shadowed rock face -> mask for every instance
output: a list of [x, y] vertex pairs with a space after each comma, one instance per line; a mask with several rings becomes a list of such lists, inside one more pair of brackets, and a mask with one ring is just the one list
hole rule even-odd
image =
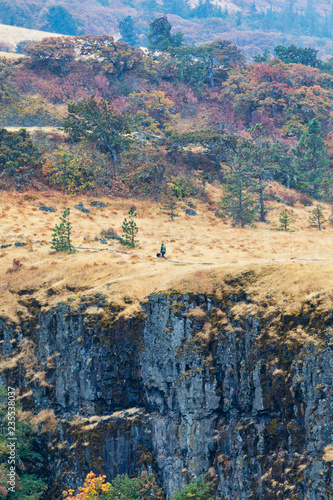
[[[87, 472], [106, 473], [108, 481], [120, 473], [132, 474], [143, 468], [154, 469], [168, 495], [187, 481], [208, 471], [215, 484], [218, 499], [252, 499], [329, 500], [332, 496], [332, 465], [325, 460], [324, 448], [333, 443], [333, 409], [332, 386], [333, 374], [332, 337], [330, 331], [332, 316], [330, 311], [317, 311], [310, 303], [287, 315], [281, 311], [270, 316], [266, 306], [254, 305], [239, 286], [233, 295], [184, 295], [173, 293], [155, 295], [144, 305], [145, 313], [128, 320], [118, 319], [119, 309], [98, 298], [82, 298], [79, 306], [60, 303], [56, 309], [42, 313], [37, 304], [26, 302], [32, 318], [17, 327], [3, 322], [1, 383], [19, 386], [25, 409], [54, 409], [58, 422], [58, 429], [53, 433], [41, 422], [39, 432], [50, 468], [50, 491], [46, 498], [59, 499], [62, 488], [80, 486]], [[101, 313], [90, 315], [88, 307], [97, 302]], [[10, 368], [5, 364], [12, 357]]]

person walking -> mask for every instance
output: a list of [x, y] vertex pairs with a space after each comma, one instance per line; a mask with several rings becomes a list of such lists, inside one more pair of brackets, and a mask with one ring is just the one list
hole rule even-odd
[[166, 248], [163, 242], [162, 241], [161, 248], [161, 253], [163, 258], [166, 259], [165, 255], [166, 251]]

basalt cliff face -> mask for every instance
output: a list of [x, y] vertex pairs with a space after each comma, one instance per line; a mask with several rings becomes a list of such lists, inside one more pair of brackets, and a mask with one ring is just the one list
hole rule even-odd
[[329, 500], [333, 495], [332, 466], [328, 452], [333, 441], [333, 359], [332, 310], [325, 306], [325, 297], [316, 296], [287, 310], [276, 310], [272, 297], [260, 304], [247, 295], [246, 281], [249, 277], [244, 275], [230, 281], [227, 289], [220, 289], [208, 294], [195, 294], [172, 291], [151, 295], [141, 312], [128, 319], [120, 314], [122, 310], [101, 295], [83, 296], [47, 309], [26, 295], [20, 299], [28, 311], [17, 324], [1, 319], [1, 384], [18, 387], [24, 411], [33, 411], [50, 486], [46, 499], [59, 499], [64, 488], [81, 486], [87, 472], [104, 473], [109, 480], [122, 473], [132, 474], [144, 468], [155, 470], [168, 498], [172, 491], [198, 475], [207, 473], [215, 485], [218, 499], [252, 499]]

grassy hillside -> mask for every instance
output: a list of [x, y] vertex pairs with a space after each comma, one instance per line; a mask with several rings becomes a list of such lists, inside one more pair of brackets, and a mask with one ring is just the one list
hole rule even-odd
[[17, 43], [23, 41], [40, 40], [46, 37], [54, 36], [58, 36], [57, 34], [53, 33], [20, 27], [0, 24], [0, 42], [4, 43], [13, 49], [16, 47]]
[[[263, 275], [257, 293], [263, 284], [262, 293], [275, 293], [278, 300], [289, 300], [288, 296], [312, 295], [321, 290], [328, 290], [331, 285], [333, 230], [331, 226], [325, 224], [325, 230], [319, 231], [309, 228], [308, 217], [312, 208], [304, 206], [298, 202], [294, 207], [295, 221], [292, 226], [296, 231], [292, 233], [275, 231], [279, 224], [278, 218], [282, 210], [281, 203], [270, 201], [270, 224], [258, 224], [257, 229], [233, 229], [230, 223], [217, 219], [207, 205], [194, 199], [197, 216], [186, 215], [185, 210], [181, 210], [180, 216], [172, 223], [156, 203], [136, 200], [139, 248], [127, 249], [116, 240], [110, 240], [105, 244], [95, 240], [103, 229], [113, 227], [121, 236], [123, 220], [134, 200], [98, 198], [107, 204], [107, 208], [92, 208], [89, 203], [95, 199], [82, 196], [72, 199], [55, 191], [43, 192], [30, 191], [26, 193], [3, 193], [0, 201], [1, 245], [11, 245], [0, 250], [0, 286], [1, 302], [0, 315], [14, 319], [19, 310], [24, 315], [25, 309], [20, 303], [22, 295], [38, 300], [47, 307], [51, 306], [70, 297], [94, 293], [103, 293], [122, 305], [126, 305], [126, 297], [130, 297], [125, 314], [132, 314], [146, 297], [153, 292], [175, 286], [178, 290], [190, 289], [194, 292], [208, 291], [212, 284], [211, 276], [223, 276], [229, 273], [238, 273], [251, 268]], [[49, 247], [53, 228], [66, 205], [71, 209], [70, 219], [73, 226], [72, 241], [79, 252], [71, 255], [55, 252]], [[155, 257], [163, 240], [167, 249], [167, 261]], [[213, 185], [210, 189], [210, 196], [217, 201], [222, 189]], [[42, 204], [55, 207], [56, 213], [46, 213], [39, 210]], [[83, 214], [74, 206], [80, 203], [91, 210], [91, 214]], [[14, 259], [19, 260], [22, 265], [19, 270], [12, 272]], [[281, 194], [281, 187], [275, 184], [271, 188], [272, 193]], [[27, 244], [22, 247], [15, 247], [15, 242]], [[330, 208], [326, 206], [326, 215], [330, 214]], [[265, 268], [269, 272], [265, 279]]]
[[270, 15], [266, 14], [273, 5], [269, 2], [258, 0], [253, 11], [253, 2], [249, 0], [224, 0], [220, 2], [208, 2], [202, 9], [197, 2], [159, 1], [143, 2], [139, 0], [110, 1], [106, 0], [65, 1], [60, 4], [52, 1], [32, 0], [25, 2], [21, 0], [13, 0], [9, 5], [7, 0], [0, 0], [0, 21], [6, 24], [72, 35], [87, 33], [95, 35], [110, 34], [120, 37], [120, 24], [127, 16], [132, 16], [141, 47], [147, 44], [146, 34], [149, 28], [149, 24], [156, 16], [166, 13], [171, 21], [175, 30], [183, 31], [187, 44], [199, 44], [218, 39], [226, 38], [240, 45], [249, 58], [265, 50], [273, 51], [275, 46], [282, 44], [294, 44], [314, 47], [319, 50], [322, 57], [330, 55], [333, 51], [331, 6], [328, 2], [320, 1], [312, 5], [303, 0], [294, 3], [294, 15], [288, 9], [289, 2], [282, 0], [275, 2]]

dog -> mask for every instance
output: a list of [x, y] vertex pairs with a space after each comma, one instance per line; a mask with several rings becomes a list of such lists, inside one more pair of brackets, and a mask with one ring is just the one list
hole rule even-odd
[[161, 257], [163, 255], [161, 253], [157, 253], [156, 255], [157, 257]]

